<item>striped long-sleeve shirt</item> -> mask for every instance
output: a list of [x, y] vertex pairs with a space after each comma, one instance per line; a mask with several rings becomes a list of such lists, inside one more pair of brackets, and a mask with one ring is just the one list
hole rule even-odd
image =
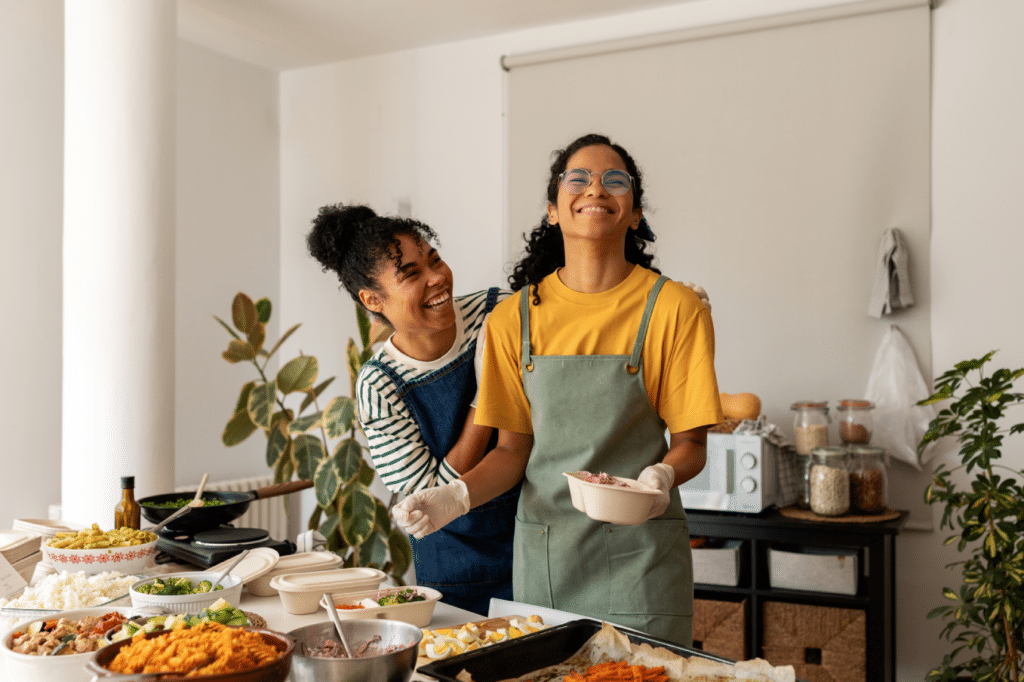
[[[446, 462], [443, 452], [440, 461], [432, 456], [408, 407], [397, 395], [397, 388], [390, 377], [372, 363], [367, 363], [361, 370], [357, 380], [356, 389], [359, 418], [367, 438], [373, 464], [383, 483], [392, 492], [408, 493], [424, 488], [449, 483], [461, 475]], [[486, 290], [454, 298], [457, 333], [453, 345], [445, 355], [433, 361], [419, 361], [404, 354], [396, 348], [389, 338], [373, 358], [386, 365], [405, 380], [422, 377], [443, 369], [476, 342], [486, 318], [485, 306], [487, 294]], [[498, 300], [506, 298], [511, 292], [501, 291]], [[479, 356], [476, 370], [479, 377]]]

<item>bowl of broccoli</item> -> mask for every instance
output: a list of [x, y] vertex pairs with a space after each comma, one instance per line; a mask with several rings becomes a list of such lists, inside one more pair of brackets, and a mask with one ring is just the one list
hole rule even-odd
[[242, 577], [231, 574], [227, 575], [215, 590], [211, 590], [212, 584], [219, 576], [211, 572], [183, 572], [142, 579], [131, 585], [129, 592], [133, 607], [155, 606], [171, 613], [196, 614], [212, 605], [219, 600], [223, 600], [236, 607], [240, 600], [242, 585]]

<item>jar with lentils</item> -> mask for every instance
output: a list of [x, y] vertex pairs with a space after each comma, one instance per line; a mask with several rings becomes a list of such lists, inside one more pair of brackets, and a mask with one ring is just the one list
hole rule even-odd
[[887, 510], [887, 476], [884, 450], [879, 447], [867, 445], [850, 446], [850, 488], [851, 508], [858, 512], [872, 515]]
[[866, 444], [870, 442], [872, 434], [872, 411], [874, 407], [872, 402], [864, 400], [842, 400], [838, 408], [839, 432], [842, 442], [846, 444]]
[[816, 447], [811, 455], [810, 484], [810, 507], [812, 512], [821, 516], [841, 516], [850, 510], [850, 470], [848, 462], [848, 454], [846, 448], [839, 446]]

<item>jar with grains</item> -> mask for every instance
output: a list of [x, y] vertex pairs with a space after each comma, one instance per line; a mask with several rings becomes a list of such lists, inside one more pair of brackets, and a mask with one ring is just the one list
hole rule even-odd
[[857, 445], [850, 448], [851, 465], [850, 478], [850, 487], [851, 507], [859, 512], [870, 514], [884, 512], [887, 508], [887, 475], [884, 449], [867, 445]]
[[850, 510], [850, 481], [847, 449], [843, 447], [835, 446], [816, 447], [811, 456], [810, 489], [810, 508], [814, 513], [823, 516], [841, 516]]
[[874, 405], [870, 401], [862, 400], [842, 400], [838, 408], [839, 416], [839, 431], [841, 440], [847, 444], [866, 444], [870, 442], [872, 434], [872, 412]]
[[802, 401], [794, 403], [790, 408], [795, 412], [794, 419], [794, 436], [796, 452], [800, 455], [809, 456], [816, 447], [828, 446], [828, 425], [829, 421], [827, 402]]

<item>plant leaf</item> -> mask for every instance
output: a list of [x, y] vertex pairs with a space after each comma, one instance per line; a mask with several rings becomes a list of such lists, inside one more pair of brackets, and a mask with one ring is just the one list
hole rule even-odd
[[246, 440], [256, 429], [257, 425], [253, 423], [247, 411], [245, 410], [238, 410], [234, 414], [225, 427], [222, 434], [222, 441], [224, 445], [230, 447], [238, 444]]
[[246, 335], [250, 332], [252, 328], [259, 320], [257, 312], [252, 300], [246, 295], [240, 292], [235, 297], [232, 304], [232, 317], [233, 323], [236, 329]]
[[294, 437], [292, 444], [292, 451], [298, 465], [297, 472], [300, 479], [307, 480], [312, 479], [321, 461], [326, 455], [323, 444], [319, 438], [309, 434], [300, 434]]
[[360, 483], [356, 483], [347, 487], [341, 510], [342, 519], [339, 529], [342, 537], [349, 546], [358, 546], [362, 544], [373, 530], [375, 509], [377, 501], [368, 488]]
[[264, 325], [268, 323], [270, 319], [272, 310], [272, 304], [268, 298], [265, 297], [260, 299], [255, 303], [255, 307], [257, 314], [258, 321]]
[[235, 411], [246, 409], [248, 404], [248, 400], [252, 390], [256, 385], [256, 381], [250, 381], [243, 386], [238, 399], [236, 402]]
[[274, 380], [266, 383], [256, 385], [250, 393], [247, 407], [248, 413], [253, 423], [268, 430], [271, 426], [271, 419], [274, 412], [277, 386]]
[[[294, 467], [290, 453], [290, 447], [287, 447], [279, 459], [275, 468], [275, 483], [283, 483], [291, 480], [294, 471]], [[290, 445], [290, 440], [288, 444]]]
[[361, 470], [363, 460], [362, 455], [362, 449], [359, 443], [353, 439], [346, 439], [339, 442], [332, 455], [338, 474], [343, 482], [347, 485], [355, 481]]
[[268, 360], [276, 352], [286, 339], [290, 337], [301, 325], [300, 324], [296, 324], [286, 331], [269, 352], [267, 355]]
[[276, 425], [269, 431], [266, 452], [266, 459], [268, 467], [277, 467], [282, 456], [287, 456], [291, 442], [290, 438], [285, 434], [283, 426]]
[[395, 577], [405, 575], [412, 563], [412, 551], [410, 542], [407, 535], [397, 527], [393, 527], [388, 537], [388, 542], [391, 560], [393, 565], [392, 573]]
[[306, 432], [314, 428], [319, 428], [324, 412], [319, 412], [303, 417], [297, 418], [288, 425], [288, 430], [290, 434], [301, 433]]
[[247, 336], [248, 343], [253, 347], [254, 353], [258, 354], [262, 347], [265, 340], [266, 330], [264, 324], [257, 321], [252, 327]]
[[285, 395], [298, 391], [307, 391], [314, 385], [318, 371], [318, 365], [316, 357], [301, 355], [287, 363], [277, 374], [277, 386]]
[[222, 325], [222, 326], [233, 338], [238, 339], [240, 338], [236, 332], [226, 323], [222, 319], [215, 315], [213, 315], [215, 320]]
[[256, 349], [247, 341], [243, 341], [238, 339], [234, 339], [229, 342], [228, 348], [222, 353], [222, 357], [229, 362], [234, 363], [244, 361], [253, 360], [256, 356]]
[[331, 538], [338, 530], [340, 519], [339, 515], [335, 513], [329, 513], [326, 518], [320, 526], [318, 530], [325, 538]]
[[369, 534], [359, 548], [360, 564], [364, 566], [380, 568], [384, 565], [387, 559], [388, 545], [385, 540], [386, 535], [376, 530]]
[[329, 377], [314, 388], [307, 394], [300, 406], [299, 412], [300, 414], [321, 395], [324, 390], [334, 381], [335, 377]]
[[319, 464], [313, 477], [316, 496], [318, 503], [321, 507], [329, 507], [334, 501], [337, 493], [341, 486], [341, 481], [336, 467], [333, 458], [325, 458]]
[[352, 429], [356, 412], [355, 401], [351, 398], [344, 395], [333, 398], [324, 411], [324, 428], [328, 438], [332, 439], [342, 437]]

